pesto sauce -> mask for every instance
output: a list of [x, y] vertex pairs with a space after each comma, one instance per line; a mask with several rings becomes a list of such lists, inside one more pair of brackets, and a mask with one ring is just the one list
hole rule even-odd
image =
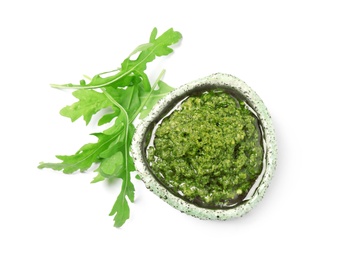
[[257, 117], [249, 109], [246, 103], [238, 100], [229, 94], [221, 90], [211, 90], [187, 98], [175, 109], [160, 121], [153, 131], [153, 138], [147, 148], [147, 157], [151, 169], [156, 178], [172, 192], [190, 202], [200, 206], [220, 208], [230, 206], [243, 200], [262, 171], [264, 151], [262, 144], [262, 138]]

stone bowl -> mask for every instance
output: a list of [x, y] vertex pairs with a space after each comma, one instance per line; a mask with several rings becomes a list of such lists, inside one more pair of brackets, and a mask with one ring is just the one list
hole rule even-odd
[[[247, 213], [262, 199], [275, 171], [277, 160], [277, 146], [275, 133], [272, 121], [268, 111], [260, 97], [244, 82], [232, 75], [220, 73], [216, 73], [206, 77], [193, 81], [174, 90], [156, 104], [148, 116], [138, 125], [132, 141], [132, 155], [135, 163], [135, 167], [146, 187], [167, 203], [178, 210], [189, 215], [202, 219], [219, 220], [227, 220], [233, 218], [242, 216]], [[173, 107], [173, 103], [178, 102], [195, 91], [203, 90], [207, 88], [222, 88], [231, 94], [242, 97], [245, 101], [252, 109], [258, 118], [262, 128], [262, 133], [264, 152], [264, 158], [263, 169], [255, 184], [242, 202], [232, 207], [216, 209], [204, 208], [193, 204], [174, 194], [159, 182], [153, 174], [146, 158], [146, 136], [148, 132], [163, 113]]]

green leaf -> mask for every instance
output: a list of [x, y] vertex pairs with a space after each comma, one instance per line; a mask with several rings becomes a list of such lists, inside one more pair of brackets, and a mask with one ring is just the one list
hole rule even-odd
[[117, 139], [113, 142], [110, 145], [105, 151], [100, 154], [100, 157], [103, 158], [108, 158], [114, 155], [114, 154], [122, 151], [124, 143], [120, 139], [122, 138], [118, 139]]
[[91, 183], [95, 183], [105, 180], [106, 178], [99, 173], [98, 173], [96, 177], [94, 177], [92, 181], [91, 182]]
[[[122, 120], [122, 116], [120, 116], [116, 119], [115, 124], [102, 132], [106, 135], [113, 135], [117, 132], [120, 132], [122, 128], [123, 130], [125, 127], [125, 125], [123, 121]], [[122, 132], [123, 134], [123, 131]]]
[[40, 169], [46, 168], [50, 168], [55, 170], [62, 171], [67, 174], [73, 173], [76, 171], [84, 172], [94, 163], [101, 161], [99, 155], [108, 148], [110, 144], [116, 139], [119, 134], [119, 131], [113, 135], [105, 135], [100, 133], [94, 134], [98, 139], [98, 143], [90, 143], [83, 146], [73, 155], [61, 155], [55, 156], [63, 162], [56, 163], [42, 163], [37, 167]]
[[153, 46], [154, 44], [150, 42], [151, 43], [147, 43], [139, 45], [129, 56], [128, 58], [132, 58], [130, 57], [137, 53], [143, 51], [144, 51]]
[[128, 116], [129, 117], [130, 117], [138, 110], [140, 106], [139, 89], [138, 87], [133, 87], [135, 88], [127, 88], [123, 97], [124, 97], [121, 101], [121, 105], [125, 110]]
[[56, 163], [40, 163], [39, 168], [49, 168], [69, 174], [78, 171], [87, 171], [93, 164], [97, 164], [96, 174], [91, 183], [95, 183], [107, 179], [112, 180], [119, 177], [122, 181], [121, 190], [110, 213], [114, 218], [114, 226], [119, 227], [123, 225], [130, 216], [129, 202], [134, 202], [134, 186], [131, 180], [131, 172], [135, 171], [133, 159], [130, 154], [130, 148], [135, 130], [134, 121], [140, 113], [141, 118], [145, 117], [157, 101], [173, 89], [160, 81], [161, 75], [152, 86], [145, 71], [148, 63], [161, 56], [167, 55], [173, 51], [170, 46], [178, 42], [182, 37], [180, 33], [170, 29], [157, 38], [157, 28], [153, 28], [148, 43], [141, 44], [122, 62], [120, 69], [100, 73], [91, 78], [87, 76], [80, 80], [80, 84], [66, 84], [62, 85], [52, 84], [54, 88], [69, 88], [78, 89], [72, 93], [79, 100], [73, 104], [62, 109], [60, 114], [74, 121], [82, 117], [87, 124], [92, 120], [93, 116], [99, 112], [104, 113], [98, 121], [98, 126], [110, 124], [102, 133], [92, 134], [98, 138], [97, 143], [90, 143], [83, 145], [74, 155], [63, 155], [55, 156], [61, 161]]
[[110, 177], [113, 176], [119, 176], [121, 169], [122, 171], [123, 165], [123, 160], [124, 162], [123, 154], [120, 152], [118, 152], [107, 158], [102, 161], [100, 167], [103, 172], [104, 173]]
[[152, 61], [158, 56], [162, 56], [167, 55], [173, 51], [169, 46], [174, 44], [178, 42], [182, 37], [180, 33], [175, 31], [171, 28], [156, 39], [156, 30], [153, 29], [150, 39], [152, 44], [147, 48], [143, 49], [136, 60], [130, 60], [130, 57], [124, 60], [124, 61], [121, 65], [121, 71], [145, 71], [147, 63]]
[[114, 222], [115, 220], [114, 226], [116, 227], [120, 227], [125, 223], [128, 218], [129, 220], [130, 212], [128, 202], [126, 197], [126, 193], [131, 202], [134, 202], [134, 188], [133, 184], [129, 181], [129, 182], [124, 181], [123, 184], [123, 188], [119, 195], [118, 196], [116, 202], [115, 202], [111, 211], [109, 215], [114, 217]]
[[109, 123], [115, 118], [119, 115], [120, 111], [117, 109], [115, 110], [111, 113], [106, 114], [102, 116], [100, 120], [99, 119], [98, 124], [99, 126]]
[[144, 92], [140, 98], [144, 103], [144, 107], [142, 109], [140, 113], [140, 119], [144, 118], [148, 115], [150, 111], [159, 100], [164, 97], [170, 92], [174, 89], [162, 81], [159, 81], [158, 85], [158, 89], [155, 89], [149, 92]]
[[87, 124], [89, 123], [93, 115], [102, 109], [112, 106], [112, 105], [107, 99], [103, 93], [100, 93], [94, 90], [77, 90], [73, 92], [73, 96], [77, 98], [79, 101], [69, 106], [64, 107], [60, 112], [61, 116], [69, 117], [73, 122], [82, 116]]
[[[134, 79], [133, 77], [141, 78], [145, 80], [149, 78], [144, 76], [144, 72], [147, 67], [147, 63], [152, 62], [158, 55], [158, 57], [170, 54], [173, 50], [170, 46], [180, 41], [182, 37], [181, 33], [173, 30], [172, 28], [163, 33], [162, 35], [156, 38], [157, 33], [157, 29], [155, 28], [151, 32], [150, 42], [145, 44], [140, 45], [131, 53], [134, 54], [140, 52], [136, 60], [131, 60], [131, 54], [122, 62], [121, 67], [119, 72], [114, 75], [103, 78], [104, 77], [100, 77], [106, 73], [101, 73], [94, 76], [90, 83], [86, 84], [85, 85], [83, 80], [82, 83], [78, 85], [72, 84], [65, 84], [63, 85], [53, 84], [50, 86], [57, 88], [70, 88], [91, 89], [107, 87], [111, 87], [128, 86], [135, 85]], [[147, 87], [147, 83], [143, 85]]]
[[153, 29], [151, 33], [149, 41], [150, 43], [154, 43], [155, 40], [157, 35], [157, 28], [153, 28]]

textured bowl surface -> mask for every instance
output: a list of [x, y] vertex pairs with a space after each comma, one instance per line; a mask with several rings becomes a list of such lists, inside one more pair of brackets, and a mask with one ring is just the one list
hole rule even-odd
[[[133, 138], [132, 149], [132, 153], [137, 171], [148, 189], [149, 189], [162, 199], [175, 208], [189, 215], [203, 219], [211, 219], [226, 220], [232, 218], [241, 216], [248, 212], [262, 199], [272, 177], [276, 167], [277, 155], [277, 147], [274, 129], [271, 118], [264, 104], [258, 95], [245, 83], [239, 79], [231, 75], [219, 73], [216, 73], [184, 85], [176, 89], [169, 94], [155, 105], [148, 117], [143, 120], [138, 126], [135, 134]], [[145, 154], [145, 135], [150, 127], [168, 107], [169, 104], [193, 91], [201, 89], [206, 89], [206, 85], [212, 88], [224, 88], [231, 93], [236, 93], [241, 95], [256, 113], [261, 123], [263, 134], [263, 143], [265, 150], [264, 170], [260, 177], [258, 186], [245, 201], [233, 207], [222, 209], [210, 209], [199, 207], [184, 200], [172, 193], [159, 183], [152, 173], [148, 165]]]

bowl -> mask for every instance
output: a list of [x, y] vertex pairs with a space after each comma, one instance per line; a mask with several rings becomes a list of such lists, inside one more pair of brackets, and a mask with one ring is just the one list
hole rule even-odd
[[[240, 217], [247, 213], [262, 199], [269, 185], [276, 167], [277, 159], [277, 146], [275, 133], [271, 117], [266, 107], [260, 97], [243, 81], [229, 74], [216, 73], [209, 76], [193, 81], [174, 90], [156, 104], [153, 108], [150, 113], [137, 127], [132, 143], [132, 156], [134, 160], [136, 169], [145, 186], [160, 198], [176, 209], [187, 214], [201, 219], [220, 220], [226, 220], [237, 217]], [[210, 89], [221, 89], [233, 96], [245, 101], [249, 108], [256, 116], [260, 124], [263, 151], [264, 150], [262, 171], [258, 177], [250, 190], [242, 201], [228, 207], [218, 208], [205, 207], [191, 202], [174, 192], [161, 182], [155, 175], [147, 158], [146, 151], [147, 144], [150, 132], [166, 113], [172, 109], [178, 103], [182, 101], [185, 97], [190, 96], [197, 92], [201, 92]]]

